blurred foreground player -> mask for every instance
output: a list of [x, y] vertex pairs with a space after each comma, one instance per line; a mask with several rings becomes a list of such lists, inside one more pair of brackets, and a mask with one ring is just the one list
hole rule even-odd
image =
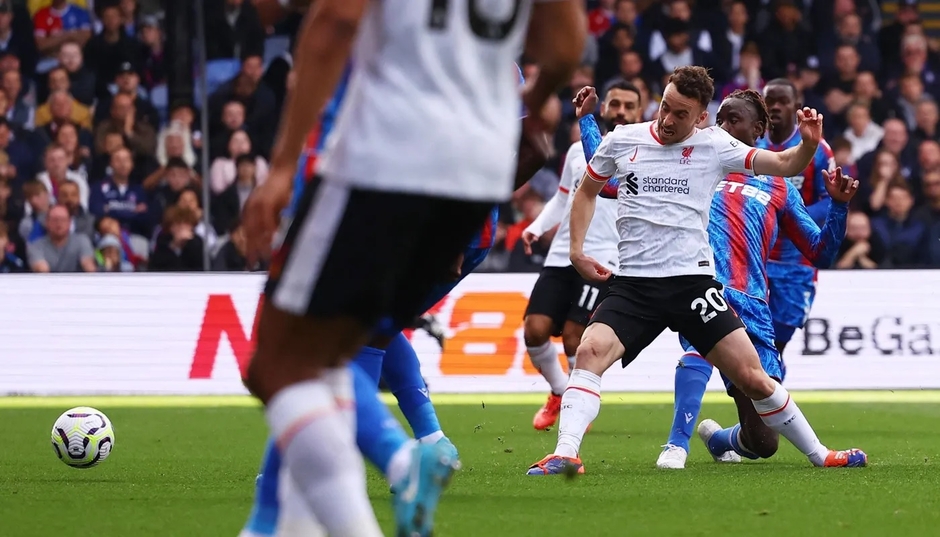
[[[764, 371], [777, 382], [783, 382], [784, 376], [779, 353], [774, 345], [772, 320], [767, 302], [766, 266], [771, 246], [777, 238], [779, 228], [817, 267], [826, 268], [834, 261], [845, 233], [848, 202], [857, 190], [858, 181], [842, 174], [841, 167], [830, 174], [826, 171], [826, 187], [832, 200], [822, 231], [809, 215], [796, 188], [782, 177], [756, 176], [732, 174], [719, 184], [711, 205], [708, 235], [715, 257], [716, 278], [725, 285], [723, 296], [728, 305], [739, 315], [756, 350]], [[696, 424], [706, 386], [713, 368], [684, 338], [679, 338], [686, 354], [679, 360], [675, 380], [675, 414], [670, 436], [656, 463], [659, 468], [684, 469], [689, 450], [689, 440]], [[742, 456], [750, 458], [769, 458], [777, 451], [779, 435], [764, 423], [749, 399], [725, 378], [728, 393], [736, 401], [740, 423], [724, 431], [712, 420], [704, 420], [698, 431], [717, 462], [739, 462]], [[716, 124], [742, 143], [752, 146], [765, 130], [769, 116], [760, 94], [752, 90], [737, 90], [724, 100], [718, 110]], [[857, 450], [829, 452], [823, 466], [864, 466], [866, 455]], [[845, 189], [839, 189], [843, 182], [849, 186]]]
[[[779, 236], [772, 249], [767, 267], [767, 275], [769, 286], [769, 304], [774, 324], [775, 344], [781, 354], [797, 329], [803, 327], [809, 315], [816, 291], [817, 269], [786, 234]], [[774, 79], [767, 83], [763, 92], [765, 101], [770, 114], [769, 134], [758, 141], [756, 146], [772, 151], [782, 151], [797, 145], [800, 139], [796, 122], [796, 113], [800, 107], [797, 88], [788, 79]], [[835, 167], [833, 152], [825, 140], [821, 140], [816, 152], [808, 166], [797, 175], [786, 177], [800, 195], [810, 215], [818, 225], [826, 218], [829, 202], [826, 172], [832, 173]]]
[[[606, 282], [590, 282], [581, 277], [569, 259], [569, 215], [573, 193], [580, 184], [587, 165], [581, 141], [570, 146], [566, 156], [558, 190], [539, 215], [525, 230], [522, 236], [528, 254], [532, 254], [530, 245], [555, 226], [559, 226], [547, 254], [544, 265], [530, 295], [524, 318], [524, 338], [531, 362], [549, 384], [550, 393], [546, 402], [533, 418], [534, 429], [543, 430], [554, 425], [560, 411], [561, 400], [568, 378], [558, 361], [558, 353], [550, 337], [561, 336], [571, 372], [574, 368], [575, 353], [582, 334], [595, 307], [606, 292]], [[616, 267], [618, 235], [616, 225], [617, 199], [599, 199], [597, 212], [588, 229], [585, 244], [586, 252], [612, 270]], [[612, 132], [617, 126], [636, 123], [640, 117], [640, 93], [634, 86], [626, 82], [618, 82], [608, 88], [600, 113], [605, 132]], [[581, 136], [598, 136], [593, 146], [599, 144], [599, 134], [593, 114], [599, 99], [594, 88], [584, 88], [575, 98], [576, 115], [581, 123]]]
[[682, 334], [747, 396], [767, 425], [792, 442], [815, 465], [822, 466], [829, 451], [821, 442], [785, 388], [768, 376], [741, 320], [722, 298], [722, 285], [715, 280], [714, 261], [706, 230], [711, 202], [719, 182], [732, 173], [791, 175], [803, 170], [814, 154], [822, 131], [822, 118], [813, 109], [800, 110], [801, 145], [780, 153], [759, 150], [740, 142], [721, 128], [696, 129], [707, 117], [706, 107], [714, 95], [714, 82], [703, 67], [689, 66], [675, 69], [663, 94], [658, 121], [619, 127], [602, 141], [590, 161], [571, 209], [571, 261], [584, 278], [599, 281], [609, 278], [611, 271], [583, 252], [584, 238], [594, 212], [597, 196], [615, 175], [620, 181], [618, 195], [618, 229], [620, 233], [620, 264], [608, 292], [592, 318], [577, 350], [577, 363], [563, 397], [557, 446], [553, 452], [528, 468], [528, 475], [584, 473], [579, 451], [586, 428], [600, 413], [600, 376], [618, 360], [626, 366], [667, 327]]
[[[304, 141], [343, 72], [355, 44], [356, 52], [347, 99], [317, 169], [318, 177], [307, 185], [284, 241], [274, 257], [258, 328], [258, 345], [245, 384], [266, 406], [266, 416], [295, 488], [330, 536], [381, 536], [366, 490], [363, 462], [355, 449], [352, 382], [345, 363], [365, 343], [376, 326], [408, 324], [415, 318], [432, 287], [452, 273], [453, 264], [495, 204], [507, 200], [512, 192], [512, 149], [520, 135], [514, 112], [520, 106], [515, 76], [504, 67], [519, 55], [528, 25], [527, 53], [541, 64], [540, 75], [523, 98], [529, 110], [540, 111], [553, 92], [566, 81], [578, 63], [584, 40], [583, 8], [572, 0], [514, 3], [512, 12], [474, 2], [317, 0], [297, 40], [296, 89], [288, 97], [268, 180], [248, 198], [244, 220], [251, 258], [268, 254], [281, 212], [290, 200], [291, 182]], [[432, 513], [417, 508], [411, 521], [399, 521], [398, 534], [427, 535], [432, 529]], [[453, 470], [443, 458], [421, 467], [432, 491], [438, 492]], [[523, 140], [545, 137], [537, 113], [523, 126]], [[404, 500], [417, 501], [423, 487], [418, 482], [401, 493]], [[428, 131], [435, 143], [428, 147]]]

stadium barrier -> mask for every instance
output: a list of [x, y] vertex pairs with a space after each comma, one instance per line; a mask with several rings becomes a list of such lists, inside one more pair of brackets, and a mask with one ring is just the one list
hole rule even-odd
[[[0, 278], [0, 339], [0, 395], [167, 394], [243, 394], [240, 373], [250, 358], [263, 275], [253, 274], [112, 274], [104, 275], [6, 275]], [[788, 387], [798, 390], [891, 389], [940, 389], [940, 271], [850, 271], [821, 273], [816, 301], [805, 331], [799, 332], [786, 353]], [[411, 335], [432, 392], [543, 392], [547, 387], [529, 363], [522, 338], [521, 319], [535, 274], [487, 274], [471, 276], [433, 310], [450, 334], [443, 352], [432, 338], [421, 331]], [[604, 391], [671, 391], [675, 364], [681, 353], [675, 333], [665, 332], [628, 369], [613, 368], [604, 378]], [[713, 376], [710, 389], [722, 389], [718, 375]]]

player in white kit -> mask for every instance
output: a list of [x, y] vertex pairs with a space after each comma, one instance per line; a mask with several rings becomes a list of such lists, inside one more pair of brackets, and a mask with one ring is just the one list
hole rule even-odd
[[[317, 177], [308, 183], [283, 242], [273, 257], [258, 327], [257, 349], [248, 370], [246, 385], [266, 406], [266, 418], [296, 488], [328, 535], [335, 537], [381, 536], [367, 493], [364, 466], [355, 445], [351, 379], [345, 364], [380, 326], [403, 326], [416, 317], [432, 287], [449, 278], [457, 259], [496, 204], [510, 199], [513, 182], [513, 153], [520, 140], [518, 112], [524, 102], [530, 113], [523, 127], [525, 141], [545, 136], [540, 124], [545, 102], [568, 79], [580, 60], [585, 35], [583, 5], [575, 0], [507, 0], [483, 3], [472, 0], [317, 0], [297, 40], [295, 60], [296, 88], [288, 97], [268, 179], [247, 201], [244, 218], [250, 258], [269, 252], [281, 213], [290, 200], [295, 169], [305, 141], [351, 58], [352, 66], [345, 99], [317, 165]], [[395, 501], [413, 502], [427, 490], [438, 491], [450, 476], [453, 461], [429, 459], [412, 485], [397, 492]], [[398, 535], [429, 535], [437, 499], [414, 509], [413, 518], [398, 521]], [[540, 65], [540, 74], [520, 100], [517, 72], [506, 68], [521, 54], [524, 42], [531, 48], [526, 53]]]
[[[558, 360], [558, 354], [551, 337], [560, 335], [569, 361], [569, 371], [573, 370], [575, 353], [583, 332], [596, 306], [607, 292], [606, 282], [594, 282], [583, 279], [571, 264], [569, 257], [569, 214], [574, 192], [582, 180], [587, 166], [582, 141], [570, 145], [566, 156], [558, 190], [539, 215], [524, 231], [522, 238], [529, 254], [531, 243], [558, 224], [558, 229], [553, 239], [538, 279], [530, 295], [524, 318], [524, 337], [530, 360], [549, 384], [550, 393], [546, 402], [533, 417], [534, 429], [543, 430], [554, 425], [560, 411], [561, 397], [568, 379]], [[616, 226], [617, 204], [615, 196], [600, 199], [585, 240], [585, 252], [611, 269], [616, 268], [618, 234]], [[611, 132], [616, 126], [637, 123], [641, 112], [639, 91], [630, 83], [618, 82], [608, 88], [600, 113], [605, 132]], [[583, 133], [593, 137], [598, 131], [593, 114], [599, 100], [593, 87], [581, 89], [574, 102]]]
[[717, 184], [730, 172], [787, 176], [803, 170], [815, 153], [822, 131], [822, 117], [809, 108], [799, 111], [801, 145], [778, 154], [749, 147], [718, 127], [696, 129], [707, 117], [706, 107], [714, 95], [714, 84], [704, 67], [678, 67], [671, 76], [662, 98], [658, 121], [619, 127], [605, 137], [589, 164], [571, 209], [571, 261], [584, 278], [599, 281], [609, 278], [610, 270], [584, 253], [584, 239], [593, 214], [597, 196], [612, 177], [619, 179], [618, 219], [620, 263], [606, 297], [597, 308], [577, 351], [576, 364], [563, 397], [556, 451], [529, 467], [530, 476], [585, 471], [579, 453], [585, 429], [599, 415], [601, 375], [618, 360], [626, 366], [666, 328], [679, 332], [750, 399], [764, 422], [791, 442], [817, 466], [823, 466], [828, 452], [786, 390], [766, 374], [741, 322], [722, 297], [723, 286], [714, 279], [714, 261], [706, 231], [712, 198]]

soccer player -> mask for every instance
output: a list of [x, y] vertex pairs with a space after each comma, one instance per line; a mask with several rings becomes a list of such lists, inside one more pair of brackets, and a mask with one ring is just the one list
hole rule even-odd
[[[308, 183], [284, 240], [273, 259], [259, 321], [257, 346], [245, 384], [265, 405], [266, 418], [296, 489], [329, 535], [337, 537], [381, 536], [366, 490], [363, 463], [355, 447], [352, 382], [346, 363], [382, 324], [403, 325], [414, 319], [434, 285], [448, 277], [458, 257], [494, 206], [511, 197], [513, 145], [520, 139], [515, 112], [520, 105], [516, 77], [505, 68], [528, 44], [527, 51], [541, 66], [539, 78], [527, 87], [522, 100], [531, 114], [523, 124], [523, 146], [530, 154], [545, 135], [541, 122], [545, 103], [577, 67], [584, 40], [583, 5], [573, 0], [512, 2], [512, 10], [461, 0], [428, 3], [409, 0], [318, 0], [304, 23], [296, 45], [296, 90], [289, 94], [267, 181], [252, 193], [244, 208], [249, 257], [253, 260], [269, 252], [282, 210], [289, 204], [292, 180], [305, 139], [339, 80], [355, 45], [356, 51], [348, 93], [326, 147], [317, 162], [317, 179]], [[424, 492], [437, 491], [452, 471], [447, 460], [440, 459], [421, 466], [423, 483], [416, 481], [399, 495], [414, 504]], [[417, 508], [411, 521], [399, 521], [398, 534], [427, 535], [432, 531], [433, 514]]]
[[[792, 238], [782, 234], [773, 247], [767, 269], [769, 288], [769, 303], [774, 325], [775, 343], [781, 354], [797, 328], [802, 328], [807, 320], [816, 292], [817, 271], [811, 262], [795, 245]], [[799, 144], [796, 111], [800, 108], [798, 92], [793, 83], [786, 79], [773, 79], [765, 87], [763, 93], [770, 116], [769, 134], [757, 142], [759, 147], [772, 151], [781, 151]], [[833, 152], [825, 140], [820, 140], [816, 153], [807, 167], [798, 174], [785, 178], [796, 188], [813, 219], [818, 223], [825, 219], [829, 202], [825, 172], [831, 173], [835, 166]]]
[[[530, 245], [554, 226], [560, 225], [548, 251], [543, 268], [530, 295], [524, 318], [524, 337], [530, 360], [549, 384], [550, 393], [546, 402], [535, 415], [532, 426], [540, 431], [554, 425], [560, 412], [561, 396], [567, 383], [567, 376], [560, 366], [552, 336], [561, 336], [569, 364], [569, 371], [573, 370], [575, 353], [582, 334], [594, 308], [606, 292], [606, 282], [590, 282], [581, 277], [569, 261], [569, 214], [572, 197], [569, 193], [577, 189], [587, 167], [582, 142], [576, 142], [568, 149], [558, 190], [539, 215], [525, 230], [522, 236], [527, 253], [531, 254]], [[601, 199], [598, 203], [598, 214], [592, 221], [585, 240], [586, 251], [612, 270], [617, 264], [616, 199]], [[640, 93], [631, 83], [619, 82], [608, 88], [600, 113], [607, 133], [617, 126], [636, 123], [640, 117]], [[576, 114], [580, 121], [582, 136], [587, 131], [600, 137], [593, 115], [598, 99], [594, 88], [584, 88], [575, 100]]]
[[[675, 69], [665, 90], [656, 122], [621, 126], [604, 138], [588, 165], [587, 174], [575, 194], [571, 212], [571, 262], [586, 279], [603, 282], [612, 272], [584, 252], [584, 240], [598, 195], [609, 179], [618, 176], [618, 229], [620, 233], [620, 264], [606, 295], [592, 317], [577, 350], [575, 367], [563, 397], [557, 445], [553, 452], [528, 468], [530, 476], [585, 471], [579, 453], [585, 429], [597, 417], [600, 407], [600, 376], [618, 360], [627, 365], [667, 327], [682, 334], [750, 400], [766, 425], [792, 442], [814, 465], [822, 466], [829, 454], [786, 389], [767, 375], [740, 319], [722, 298], [723, 286], [714, 279], [714, 261], [706, 230], [712, 197], [719, 182], [731, 172], [790, 176], [805, 168], [815, 152], [822, 129], [822, 117], [809, 108], [798, 111], [802, 144], [781, 153], [763, 151], [744, 144], [720, 128], [696, 129], [707, 117], [706, 107], [714, 95], [714, 82], [703, 67], [689, 66]], [[848, 184], [839, 184], [839, 190], [849, 190]]]
[[[836, 168], [833, 182], [827, 170], [825, 185], [832, 200], [822, 230], [810, 217], [796, 188], [783, 178], [732, 174], [719, 183], [711, 205], [708, 235], [715, 257], [716, 278], [725, 285], [724, 298], [741, 319], [760, 359], [762, 367], [772, 379], [781, 383], [785, 375], [773, 338], [773, 325], [767, 300], [766, 267], [771, 248], [779, 232], [791, 238], [800, 251], [818, 267], [827, 268], [836, 258], [846, 227], [847, 203], [856, 192], [856, 181], [841, 176], [841, 168]], [[657, 461], [658, 468], [684, 469], [689, 450], [689, 440], [695, 427], [712, 367], [686, 340], [679, 338], [686, 354], [679, 360], [675, 380], [675, 414], [669, 438]], [[712, 420], [704, 420], [698, 431], [717, 462], [739, 462], [741, 456], [752, 458], [769, 458], [777, 451], [779, 436], [763, 422], [749, 399], [726, 379], [726, 389], [737, 405], [740, 423], [724, 431]], [[760, 94], [752, 90], [736, 90], [723, 101], [717, 113], [716, 124], [742, 143], [752, 146], [765, 131], [770, 116]], [[859, 466], [865, 463], [865, 453], [853, 451], [841, 452], [832, 451], [826, 458], [824, 466]], [[847, 192], [837, 189], [843, 178], [851, 185]]]

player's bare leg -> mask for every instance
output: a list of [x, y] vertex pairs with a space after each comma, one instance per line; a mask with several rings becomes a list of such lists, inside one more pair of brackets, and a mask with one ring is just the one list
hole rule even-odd
[[569, 370], [569, 374], [576, 368], [576, 353], [584, 333], [586, 327], [574, 321], [568, 320], [564, 325], [561, 338], [562, 338], [563, 346], [568, 362]]
[[743, 328], [738, 328], [720, 340], [708, 354], [706, 358], [726, 376], [747, 398], [751, 399], [758, 415], [767, 426], [786, 438], [805, 455], [814, 466], [865, 466], [868, 457], [860, 450], [832, 451], [822, 444], [811, 426], [786, 389], [767, 375], [761, 366], [757, 353]]
[[266, 406], [266, 416], [283, 458], [286, 467], [316, 518], [331, 535], [357, 537], [382, 535], [366, 491], [364, 464], [355, 443], [351, 377], [343, 364], [368, 338], [367, 330], [356, 320], [349, 318], [317, 319], [294, 315], [280, 310], [265, 301], [259, 321], [257, 349], [248, 370], [246, 385]]
[[576, 357], [576, 367], [572, 372], [566, 389], [562, 398], [562, 404], [557, 445], [555, 451], [530, 467], [528, 475], [556, 474], [574, 471], [583, 473], [584, 469], [579, 456], [581, 442], [588, 427], [596, 418], [599, 413], [600, 403], [601, 375], [612, 365], [623, 357], [625, 350], [611, 326], [596, 322], [585, 329]]
[[[779, 446], [779, 434], [764, 423], [751, 400], [733, 385], [729, 390], [729, 394], [734, 398], [740, 422], [732, 427], [725, 429], [714, 420], [705, 418], [698, 426], [698, 434], [713, 455], [718, 452], [725, 453], [731, 453], [751, 459], [770, 458], [775, 454]], [[731, 451], [727, 450], [727, 446], [731, 446]]]
[[533, 427], [538, 430], [544, 430], [556, 423], [560, 411], [561, 397], [568, 382], [568, 378], [558, 361], [558, 354], [554, 344], [551, 339], [554, 323], [550, 316], [539, 314], [530, 314], [524, 318], [524, 338], [530, 361], [548, 383], [550, 387], [550, 393], [546, 402], [537, 412], [533, 419]]

